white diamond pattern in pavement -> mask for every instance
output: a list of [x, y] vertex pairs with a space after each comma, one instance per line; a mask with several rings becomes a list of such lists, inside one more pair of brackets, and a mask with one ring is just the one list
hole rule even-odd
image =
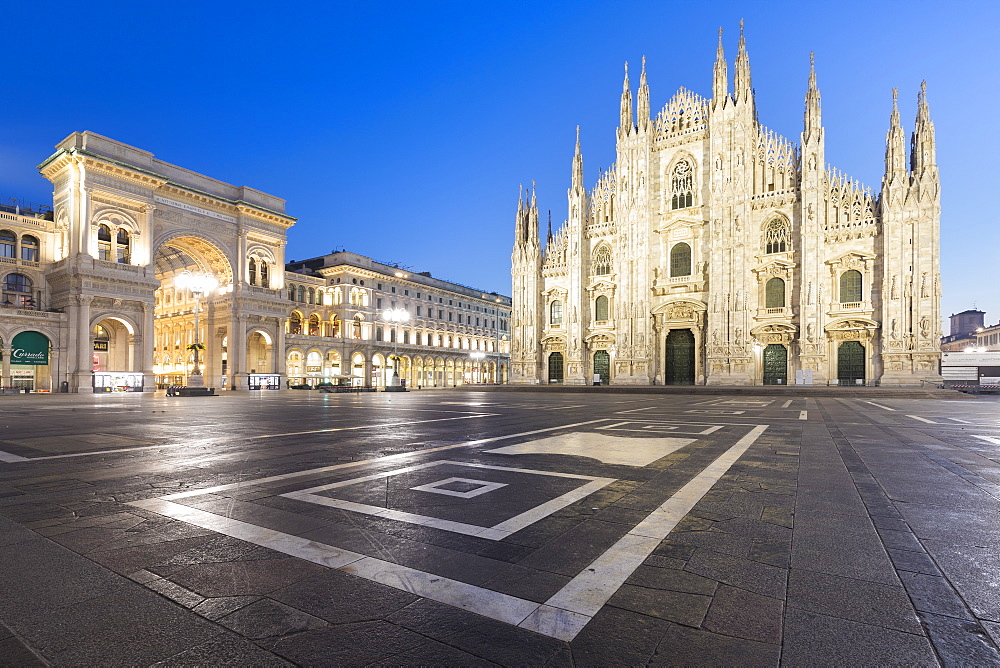
[[619, 464], [631, 466], [645, 466], [694, 442], [696, 439], [671, 437], [655, 438], [642, 438], [617, 436], [584, 432], [573, 432], [489, 450], [485, 452], [510, 455], [527, 454], [560, 454], [587, 457], [611, 464]]
[[[409, 488], [416, 491], [421, 491], [452, 496], [460, 498], [472, 498], [498, 489], [507, 486], [507, 483], [490, 482], [458, 477], [452, 477], [432, 483]], [[442, 489], [446, 485], [455, 483], [467, 483], [476, 487], [465, 492], [446, 489]]]

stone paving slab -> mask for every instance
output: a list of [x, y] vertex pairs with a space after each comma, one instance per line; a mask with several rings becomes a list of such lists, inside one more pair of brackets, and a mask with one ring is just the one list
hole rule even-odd
[[[1000, 437], [1000, 403], [891, 396], [871, 405], [858, 394], [827, 396], [673, 393], [650, 395], [545, 393], [534, 394], [430, 392], [352, 397], [298, 393], [219, 398], [212, 406], [161, 414], [150, 412], [158, 397], [53, 397], [46, 403], [44, 435], [22, 425], [4, 436], [13, 444], [44, 436], [59, 452], [19, 450], [28, 459], [0, 462], [0, 662], [18, 665], [610, 665], [906, 665], [999, 664], [1000, 613], [991, 581], [1000, 533], [996, 521], [1000, 450], [978, 436]], [[279, 496], [447, 458], [471, 472], [374, 477], [353, 492], [368, 505], [485, 526], [559, 495], [578, 484], [551, 473], [604, 477], [617, 481], [498, 540]], [[664, 426], [688, 428], [692, 442], [647, 463], [610, 464], [574, 451], [540, 453], [503, 447], [582, 430], [599, 451], [603, 425], [620, 423], [624, 415], [635, 430], [613, 432], [617, 438], [662, 439]], [[132, 502], [179, 495], [168, 507], [195, 509], [219, 520], [200, 526]], [[304, 544], [315, 554], [347, 550], [359, 562], [339, 567], [301, 557]], [[518, 624], [511, 610], [548, 609], [546, 624]], [[620, 579], [605, 593], [588, 590], [595, 567]], [[89, 436], [73, 445], [77, 434], [110, 433], [109, 452], [95, 451]], [[760, 424], [747, 448], [722, 468], [718, 461]], [[110, 420], [98, 410], [112, 401], [134, 407]], [[553, 606], [597, 605], [583, 617]], [[694, 482], [718, 468], [718, 475], [691, 497]], [[548, 471], [548, 476], [505, 473], [496, 467]], [[680, 498], [690, 498], [678, 516], [665, 520]], [[158, 449], [132, 448], [134, 439], [155, 441]], [[487, 611], [500, 602], [514, 606], [498, 617]], [[226, 524], [239, 524], [241, 539], [226, 534]], [[653, 526], [668, 527], [656, 539], [646, 537]], [[454, 475], [473, 482], [443, 483]], [[509, 494], [524, 479], [524, 494]]]

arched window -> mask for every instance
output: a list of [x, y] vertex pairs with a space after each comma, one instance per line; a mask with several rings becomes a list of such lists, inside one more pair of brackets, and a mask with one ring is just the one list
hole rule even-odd
[[32, 281], [26, 276], [21, 274], [13, 273], [8, 275], [4, 278], [3, 285], [3, 305], [24, 308], [32, 308], [35, 306], [32, 292]]
[[550, 307], [550, 325], [562, 325], [562, 305], [561, 301], [556, 300], [551, 302]]
[[691, 161], [686, 159], [678, 161], [670, 175], [670, 209], [685, 209], [694, 204], [694, 169], [691, 165]]
[[670, 254], [670, 277], [689, 276], [692, 274], [692, 253], [690, 245], [684, 242], [675, 244], [671, 249]]
[[409, 344], [409, 339], [410, 339], [408, 330], [404, 330], [402, 334], [402, 343], [405, 344]]
[[98, 259], [111, 262], [112, 258], [111, 230], [109, 226], [101, 224], [98, 228], [98, 232], [97, 236], [98, 240]]
[[331, 316], [331, 336], [336, 337], [340, 337], [340, 321], [336, 315]]
[[355, 315], [352, 330], [352, 339], [362, 339], [362, 319], [360, 315]]
[[612, 269], [612, 258], [610, 250], [608, 246], [601, 246], [595, 253], [593, 259], [593, 275], [607, 275], [611, 273]]
[[297, 289], [297, 302], [305, 302], [305, 290], [304, 286], [299, 285]]
[[260, 278], [260, 283], [261, 287], [269, 288], [269, 272], [268, 263], [262, 260], [259, 264]]
[[775, 277], [767, 281], [765, 285], [765, 308], [784, 308], [785, 304], [785, 283], [783, 279]]
[[11, 230], [0, 230], [0, 257], [7, 258], [15, 258], [16, 235]]
[[849, 270], [842, 273], [840, 279], [840, 303], [856, 303], [862, 301], [862, 274], [856, 270]]
[[383, 341], [384, 333], [383, 327], [379, 326], [380, 327], [376, 327], [375, 336], [375, 340], [378, 341]]
[[609, 317], [609, 301], [607, 296], [601, 295], [595, 300], [595, 321], [607, 321]]
[[131, 260], [130, 243], [130, 238], [128, 232], [124, 229], [119, 229], [116, 238], [116, 260], [118, 263], [129, 264]]
[[248, 263], [249, 285], [256, 285], [257, 275], [257, 266], [256, 262], [254, 258], [250, 258]]
[[39, 261], [39, 241], [35, 236], [26, 235], [21, 237], [21, 259], [25, 261], [35, 262]]
[[763, 242], [765, 254], [783, 253], [791, 250], [789, 225], [787, 221], [781, 218], [776, 218], [768, 222], [764, 230], [764, 237]]
[[308, 290], [308, 303], [312, 304], [315, 303], [315, 292], [314, 288], [310, 287]]
[[291, 315], [289, 321], [289, 334], [302, 334], [302, 317], [300, 313], [295, 310]]
[[309, 335], [314, 336], [318, 336], [320, 333], [320, 320], [318, 315], [314, 314], [310, 316], [308, 323], [308, 331]]
[[289, 284], [288, 287], [288, 299], [291, 301], [295, 301], [296, 290], [294, 285]]

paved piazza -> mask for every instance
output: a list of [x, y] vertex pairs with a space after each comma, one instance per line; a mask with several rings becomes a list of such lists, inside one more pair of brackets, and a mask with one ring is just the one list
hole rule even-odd
[[1000, 401], [984, 399], [850, 393], [819, 397], [789, 388], [785, 395], [651, 394], [450, 390], [351, 395], [288, 391], [189, 399], [137, 394], [0, 396], [0, 663], [19, 665], [290, 665], [599, 665], [632, 664], [763, 665], [1000, 664]]

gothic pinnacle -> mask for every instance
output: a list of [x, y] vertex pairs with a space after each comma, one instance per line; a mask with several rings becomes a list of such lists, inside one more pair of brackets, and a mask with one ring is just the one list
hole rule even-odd
[[720, 26], [718, 36], [718, 41], [717, 54], [713, 70], [713, 102], [716, 106], [720, 106], [724, 105], [728, 95], [729, 86], [727, 64], [725, 58], [722, 39], [723, 39], [723, 30]]
[[650, 108], [649, 91], [646, 74], [645, 64], [646, 60], [644, 55], [642, 61], [640, 81], [638, 92], [637, 107], [637, 121], [640, 129], [644, 130], [649, 127], [650, 117]]
[[628, 72], [628, 62], [626, 61], [624, 67], [625, 71], [623, 85], [623, 90], [621, 98], [621, 107], [620, 126], [619, 130], [620, 136], [626, 136], [631, 132], [634, 126], [633, 123], [632, 102]]
[[807, 92], [805, 100], [806, 107], [804, 117], [804, 138], [807, 140], [812, 137], [814, 133], [822, 132], [820, 95], [817, 87], [814, 60], [814, 55], [811, 51], [810, 56], [810, 71]]

